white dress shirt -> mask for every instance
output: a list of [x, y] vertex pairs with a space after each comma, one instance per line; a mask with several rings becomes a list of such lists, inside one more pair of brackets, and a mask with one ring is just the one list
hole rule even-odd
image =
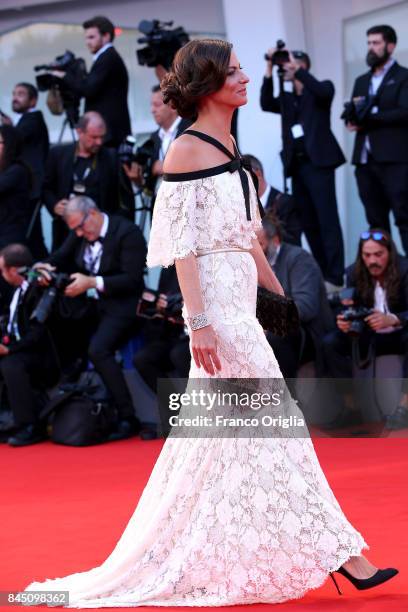
[[[94, 244], [88, 244], [84, 251], [84, 266], [91, 276], [96, 276], [96, 288], [98, 292], [104, 292], [104, 282], [102, 276], [97, 276], [103, 252], [103, 244], [97, 239]], [[105, 238], [108, 230], [109, 222], [109, 217], [103, 212], [103, 222], [100, 234], [100, 238]]]
[[114, 46], [113, 45], [110, 41], [109, 43], [107, 43], [93, 55], [93, 63], [108, 49]]
[[271, 189], [271, 185], [267, 184], [266, 190], [265, 191], [261, 197], [259, 198], [264, 209], [266, 209], [265, 208], [267, 204]]
[[[171, 126], [166, 130], [162, 126], [159, 130], [158, 135], [161, 141], [161, 144], [159, 152], [159, 160], [163, 161], [171, 144], [175, 140], [177, 133], [178, 127], [181, 121], [181, 117], [177, 117]], [[155, 193], [157, 194], [159, 188], [163, 177], [159, 176], [155, 186]]]
[[[381, 71], [377, 73], [372, 75], [369, 87], [369, 95], [374, 96], [376, 95], [386, 74], [396, 61], [391, 57], [388, 62], [384, 65]], [[363, 149], [361, 155], [361, 163], [366, 164], [368, 159], [368, 155], [371, 151], [369, 137], [367, 134], [365, 141]], [[378, 106], [373, 106], [370, 113], [374, 114], [378, 112]]]
[[9, 308], [9, 320], [7, 326], [7, 333], [14, 333], [17, 340], [19, 337], [19, 332], [17, 322], [17, 316], [13, 325], [13, 318], [15, 317], [18, 304], [19, 300], [25, 293], [30, 285], [25, 279], [22, 284], [16, 289], [11, 300]]
[[181, 117], [177, 117], [171, 126], [166, 130], [162, 126], [159, 130], [158, 135], [161, 141], [161, 145], [159, 153], [159, 160], [163, 161], [171, 144], [174, 140], [176, 138], [177, 132], [178, 127], [181, 121]]
[[[378, 281], [376, 283], [374, 295], [374, 310], [379, 311], [385, 314], [392, 314], [389, 309], [388, 305], [385, 291]], [[395, 331], [401, 328], [399, 324], [398, 326], [391, 326], [378, 330], [377, 329], [377, 333], [390, 333]], [[397, 321], [398, 317], [393, 314], [393, 315]]]

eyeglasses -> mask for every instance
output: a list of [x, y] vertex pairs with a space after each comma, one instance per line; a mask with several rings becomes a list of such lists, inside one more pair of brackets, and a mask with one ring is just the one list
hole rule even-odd
[[70, 230], [75, 232], [79, 230], [82, 230], [85, 223], [90, 214], [89, 211], [84, 215], [84, 216], [81, 223], [76, 226], [71, 228], [72, 229]]
[[387, 243], [389, 242], [389, 241], [388, 237], [383, 233], [378, 231], [371, 232], [373, 231], [365, 231], [360, 234], [360, 239], [364, 241], [368, 241], [366, 240], [372, 239], [378, 242], [383, 241]]

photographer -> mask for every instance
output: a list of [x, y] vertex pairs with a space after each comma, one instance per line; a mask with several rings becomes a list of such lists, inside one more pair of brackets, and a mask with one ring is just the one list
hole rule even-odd
[[152, 318], [143, 326], [143, 334], [146, 344], [134, 355], [134, 364], [143, 379], [153, 392], [157, 393], [157, 379], [165, 377], [168, 372], [176, 370], [178, 377], [187, 378], [190, 366], [190, 356], [188, 342], [188, 337], [184, 332], [184, 323], [180, 321], [172, 321], [168, 311], [173, 298], [180, 297], [179, 305], [180, 309], [177, 319], [181, 318], [182, 299], [174, 265], [161, 271], [158, 289], [159, 294], [154, 315], [157, 318]]
[[[159, 129], [152, 133], [147, 145], [151, 148], [151, 158], [149, 161], [149, 170], [146, 185], [153, 193], [157, 193], [163, 171], [163, 162], [166, 154], [172, 142], [176, 138], [186, 129], [191, 125], [191, 121], [180, 117], [175, 109], [163, 102], [162, 95], [159, 84], [152, 87], [151, 102], [151, 113]], [[142, 184], [142, 172], [143, 168], [134, 161], [130, 168], [123, 166], [128, 177], [135, 183]]]
[[[30, 219], [30, 193], [32, 182], [31, 171], [22, 159], [21, 138], [16, 128], [10, 125], [0, 125], [0, 249], [13, 242], [25, 243]], [[2, 306], [8, 305], [10, 297], [10, 286], [0, 277], [0, 301]]]
[[[331, 104], [335, 93], [333, 84], [330, 80], [320, 81], [310, 74], [310, 58], [306, 53], [297, 51], [289, 52], [272, 49], [268, 53], [266, 71], [262, 86], [260, 103], [262, 110], [282, 114], [283, 149], [282, 158], [286, 176], [292, 176], [292, 192], [300, 211], [302, 227], [314, 256], [321, 268], [325, 281], [334, 286], [343, 286], [344, 260], [343, 238], [338, 215], [335, 186], [335, 169], [346, 161], [331, 130], [330, 123]], [[277, 60], [284, 73], [283, 80], [293, 82], [293, 92], [282, 91], [281, 96], [274, 96], [272, 69]]]
[[102, 145], [106, 134], [106, 125], [101, 115], [95, 112], [87, 112], [80, 118], [76, 128], [78, 141], [73, 143], [58, 145], [51, 149], [47, 160], [43, 192], [43, 200], [48, 210], [53, 217], [53, 250], [59, 247], [68, 235], [68, 231], [62, 217], [69, 198], [75, 195], [86, 195], [94, 200], [100, 209], [108, 213], [122, 214], [128, 217], [133, 215], [134, 200], [131, 186], [120, 165], [117, 152]]
[[[48, 130], [41, 111], [36, 108], [38, 97], [38, 89], [29, 83], [21, 82], [14, 87], [12, 97], [12, 108], [14, 112], [22, 115], [15, 126], [21, 138], [21, 158], [30, 168], [32, 172], [32, 187], [30, 197], [30, 205], [31, 215], [36, 214], [28, 241], [31, 252], [35, 258], [43, 258], [48, 255], [44, 242], [39, 205], [44, 177], [45, 164], [49, 148], [49, 141]], [[2, 123], [13, 125], [10, 117], [2, 114]]]
[[[20, 268], [32, 265], [33, 260], [28, 248], [20, 244], [11, 244], [0, 251], [0, 272], [5, 281], [15, 289], [10, 305], [8, 319], [2, 332], [2, 340], [0, 346], [0, 372], [7, 389], [8, 398], [17, 429], [7, 442], [13, 446], [23, 446], [40, 442], [46, 438], [45, 425], [39, 422], [38, 414], [41, 408], [37, 395], [40, 390], [44, 391], [44, 386], [50, 386], [56, 383], [59, 375], [58, 362], [51, 337], [44, 325], [30, 318], [41, 297], [42, 291], [37, 285], [28, 283], [19, 272]], [[43, 388], [39, 389], [37, 384], [41, 381]]]
[[78, 271], [70, 275], [72, 280], [65, 291], [65, 295], [71, 298], [84, 294], [88, 294], [91, 312], [86, 321], [91, 327], [82, 331], [92, 337], [89, 347], [88, 355], [112, 396], [118, 416], [115, 428], [111, 433], [110, 440], [126, 438], [137, 433], [140, 425], [135, 416], [131, 397], [120, 366], [115, 359], [115, 351], [122, 346], [134, 331], [136, 322], [136, 307], [143, 288], [143, 276], [146, 254], [146, 244], [140, 229], [128, 220], [103, 213], [88, 196], [76, 196], [65, 205], [64, 218], [71, 232], [61, 247], [51, 255], [48, 263], [63, 271], [70, 271], [75, 267]]
[[258, 195], [265, 212], [271, 211], [278, 219], [282, 229], [283, 240], [288, 243], [301, 246], [301, 225], [297, 207], [293, 196], [281, 192], [267, 183], [265, 178], [262, 164], [254, 155], [247, 154], [242, 156], [243, 160], [251, 166], [252, 170], [258, 179]]
[[105, 120], [108, 128], [105, 140], [107, 146], [118, 147], [122, 141], [131, 131], [130, 119], [127, 102], [128, 90], [128, 73], [125, 65], [121, 57], [113, 46], [113, 42], [115, 35], [115, 29], [113, 23], [104, 16], [97, 16], [84, 22], [83, 27], [85, 31], [85, 40], [89, 50], [94, 55], [92, 67], [88, 75], [79, 81], [68, 72], [54, 71], [53, 75], [62, 77], [66, 86], [78, 95], [85, 97], [85, 112], [92, 111], [100, 113]]
[[[337, 330], [326, 335], [323, 341], [323, 346], [328, 372], [331, 377], [348, 378], [352, 377], [352, 352], [364, 356], [367, 361], [380, 355], [393, 354], [400, 354], [404, 356], [403, 367], [403, 377], [408, 379], [408, 260], [397, 253], [396, 248], [388, 232], [380, 229], [372, 229], [361, 234], [356, 262], [347, 270], [347, 286], [354, 289], [353, 298], [347, 300], [347, 306], [337, 317]], [[390, 425], [401, 423], [408, 425], [408, 411], [400, 417], [400, 411], [388, 418]], [[356, 347], [352, 351], [353, 341]]]
[[315, 360], [317, 373], [320, 374], [323, 368], [321, 361], [321, 339], [326, 332], [333, 327], [333, 319], [326, 295], [323, 278], [319, 266], [310, 253], [298, 246], [283, 241], [281, 225], [273, 212], [269, 210], [262, 221], [263, 228], [258, 233], [258, 239], [269, 263], [279, 281], [284, 289], [286, 295], [293, 299], [297, 307], [301, 324], [301, 329], [298, 334], [284, 337], [275, 336], [268, 331], [267, 338], [273, 349], [284, 377], [289, 378], [295, 378], [300, 365], [310, 360]]
[[352, 114], [345, 112], [342, 117], [346, 119], [348, 129], [356, 133], [355, 143], [352, 161], [356, 166], [356, 178], [360, 197], [365, 209], [366, 217], [370, 227], [381, 227], [390, 232], [389, 212], [393, 212], [399, 230], [404, 251], [408, 256], [408, 69], [399, 65], [392, 55], [398, 42], [395, 30], [389, 26], [383, 25], [370, 28], [367, 32], [368, 51], [366, 61], [370, 68], [369, 72], [358, 77], [354, 85], [352, 96]]

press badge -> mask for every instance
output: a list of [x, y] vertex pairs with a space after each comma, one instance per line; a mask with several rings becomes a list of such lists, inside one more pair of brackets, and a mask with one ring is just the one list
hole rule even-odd
[[300, 138], [304, 136], [304, 133], [303, 128], [301, 124], [296, 124], [291, 127], [291, 129], [292, 135], [294, 139]]

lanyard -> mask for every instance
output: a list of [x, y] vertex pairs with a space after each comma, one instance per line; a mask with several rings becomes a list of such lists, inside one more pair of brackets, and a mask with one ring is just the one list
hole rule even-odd
[[[92, 171], [95, 171], [97, 163], [97, 160], [95, 155], [94, 154], [91, 164], [87, 166], [81, 178], [79, 178], [75, 170], [73, 174], [74, 182], [79, 182], [83, 184], [86, 180]], [[79, 157], [79, 156], [75, 156], [74, 161], [74, 167]]]

